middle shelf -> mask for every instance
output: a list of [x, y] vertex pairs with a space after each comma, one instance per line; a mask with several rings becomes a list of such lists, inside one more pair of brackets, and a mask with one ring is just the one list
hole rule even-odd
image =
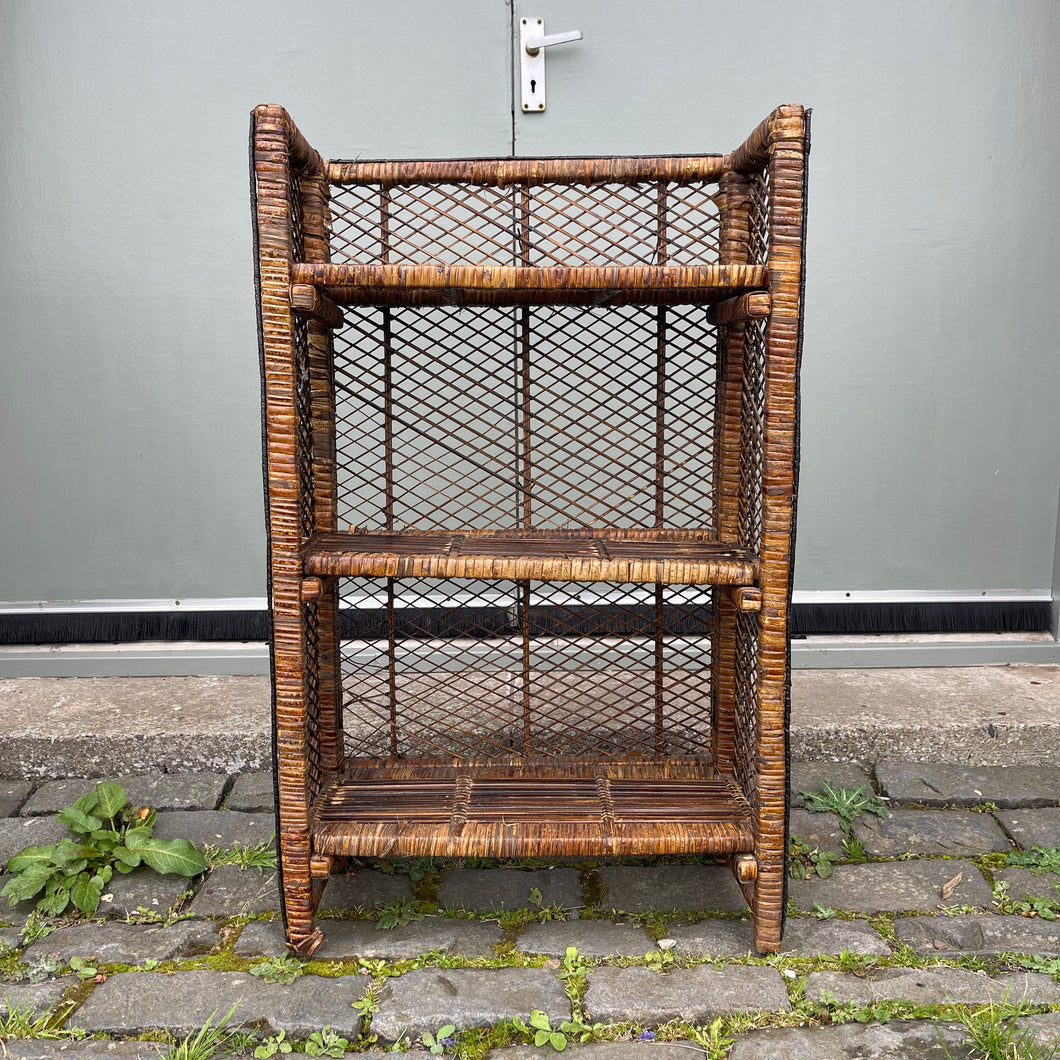
[[390, 577], [417, 577], [673, 584], [753, 585], [758, 576], [759, 560], [754, 553], [730, 544], [665, 531], [519, 534], [510, 532], [409, 532], [325, 533], [312, 536], [304, 549], [304, 573], [310, 575]]

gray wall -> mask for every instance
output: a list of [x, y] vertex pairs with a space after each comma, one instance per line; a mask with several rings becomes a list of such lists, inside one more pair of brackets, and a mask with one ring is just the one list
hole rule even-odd
[[[0, 445], [0, 601], [263, 596], [264, 576], [256, 338], [254, 334], [246, 147], [249, 110], [258, 102], [282, 102], [323, 153], [351, 157], [505, 154], [512, 150], [510, 10], [501, 0], [397, 3], [0, 0]], [[814, 105], [804, 388], [804, 439], [797, 582], [798, 590], [1004, 590], [1046, 594], [1052, 585], [1060, 469], [1060, 338], [1060, 199], [1057, 195], [1060, 6], [1047, 0], [968, 2], [615, 2], [517, 0], [514, 15], [544, 15], [548, 31], [582, 28], [586, 40], [548, 54], [549, 111], [515, 122], [518, 154], [726, 150], [779, 101]]]

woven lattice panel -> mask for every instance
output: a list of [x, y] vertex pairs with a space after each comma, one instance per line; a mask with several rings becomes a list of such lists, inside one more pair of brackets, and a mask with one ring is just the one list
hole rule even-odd
[[304, 680], [306, 720], [306, 762], [309, 791], [315, 796], [320, 793], [325, 779], [320, 756], [320, 687], [318, 610], [316, 603], [303, 603], [301, 607], [302, 626], [304, 633], [305, 659], [305, 675]]
[[734, 776], [741, 791], [753, 802], [756, 790], [758, 743], [759, 622], [758, 613], [738, 611], [736, 622], [734, 741]]
[[747, 322], [744, 331], [741, 413], [740, 476], [739, 493], [739, 542], [754, 551], [760, 550], [762, 535], [763, 474], [763, 451], [765, 435], [766, 357], [765, 320]]
[[362, 529], [449, 529], [566, 530], [582, 527], [656, 527], [696, 529], [710, 536], [715, 528], [713, 493], [713, 431], [715, 404], [715, 334], [702, 307], [639, 307], [348, 309], [346, 326], [335, 339], [339, 526]]
[[460, 755], [703, 754], [709, 742], [709, 588], [595, 584], [349, 579], [343, 582], [343, 689], [347, 753], [359, 757], [375, 755]]
[[647, 181], [636, 184], [552, 184], [503, 187], [436, 183], [393, 187], [375, 184], [333, 186], [331, 194], [331, 262], [524, 265], [533, 266], [708, 264], [719, 262], [719, 216], [716, 185], [708, 182], [680, 183]]
[[308, 324], [304, 318], [296, 317], [293, 325], [294, 339], [295, 410], [297, 419], [295, 436], [296, 460], [299, 483], [298, 499], [300, 528], [303, 537], [308, 538], [315, 529], [313, 450]]
[[768, 167], [755, 175], [751, 182], [750, 189], [751, 193], [749, 215], [749, 264], [768, 264], [769, 250], [769, 229], [771, 206], [771, 189]]

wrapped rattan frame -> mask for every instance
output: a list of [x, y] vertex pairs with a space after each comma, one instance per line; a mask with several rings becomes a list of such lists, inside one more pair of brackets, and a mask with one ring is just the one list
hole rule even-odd
[[[730, 861], [752, 909], [756, 947], [765, 952], [778, 949], [784, 919], [790, 599], [801, 340], [807, 114], [800, 106], [779, 107], [730, 155], [621, 159], [495, 159], [401, 162], [326, 162], [307, 144], [282, 107], [262, 106], [252, 116], [252, 180], [262, 376], [278, 836], [284, 917], [291, 948], [309, 954], [322, 938], [313, 918], [326, 877], [348, 852], [379, 855], [404, 849], [382, 825], [356, 846], [342, 810], [377, 782], [401, 798], [416, 777], [430, 775], [453, 800], [448, 841], [430, 820], [408, 828], [408, 849], [490, 854], [467, 812], [467, 793], [497, 785], [490, 760], [454, 762], [451, 792], [437, 764], [395, 760], [344, 762], [338, 578], [359, 575], [566, 579], [681, 579], [715, 585], [711, 621], [710, 740], [713, 765], [678, 765], [554, 759], [551, 767], [520, 758], [506, 769], [554, 791], [595, 792], [603, 809], [597, 825], [579, 825], [577, 814], [559, 831], [535, 824], [506, 851], [563, 853], [712, 852]], [[548, 547], [487, 541], [487, 564], [453, 559], [452, 542], [418, 551], [412, 541], [391, 553], [387, 542], [344, 541], [339, 523], [333, 330], [343, 325], [343, 306], [691, 305], [705, 302], [720, 333], [713, 451], [714, 541], [671, 542], [659, 531], [645, 530], [656, 551], [611, 569], [608, 542], [636, 540], [635, 532], [593, 538], [598, 555], [579, 561], [576, 547], [556, 567]], [[497, 189], [526, 204], [529, 189], [552, 184], [583, 188], [650, 185], [652, 181], [675, 187], [706, 181], [717, 183], [721, 223], [713, 261], [670, 264], [662, 251], [651, 261], [530, 264], [525, 231], [511, 261], [331, 261], [334, 236], [329, 202], [333, 190], [354, 187], [404, 188], [432, 183]], [[723, 824], [681, 827], [683, 808], [652, 828], [650, 807], [635, 797], [637, 781], [664, 776], [714, 792]], [[607, 793], [617, 784], [637, 821], [623, 831]]]

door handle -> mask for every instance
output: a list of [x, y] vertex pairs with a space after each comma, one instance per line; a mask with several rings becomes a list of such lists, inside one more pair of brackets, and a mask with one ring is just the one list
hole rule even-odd
[[545, 77], [545, 48], [583, 39], [582, 31], [577, 30], [545, 35], [543, 18], [537, 17], [521, 18], [519, 57], [523, 112], [543, 112], [546, 106]]
[[583, 39], [582, 31], [574, 30], [561, 33], [542, 36], [529, 36], [524, 42], [524, 47], [527, 55], [534, 56], [538, 54], [539, 49]]

